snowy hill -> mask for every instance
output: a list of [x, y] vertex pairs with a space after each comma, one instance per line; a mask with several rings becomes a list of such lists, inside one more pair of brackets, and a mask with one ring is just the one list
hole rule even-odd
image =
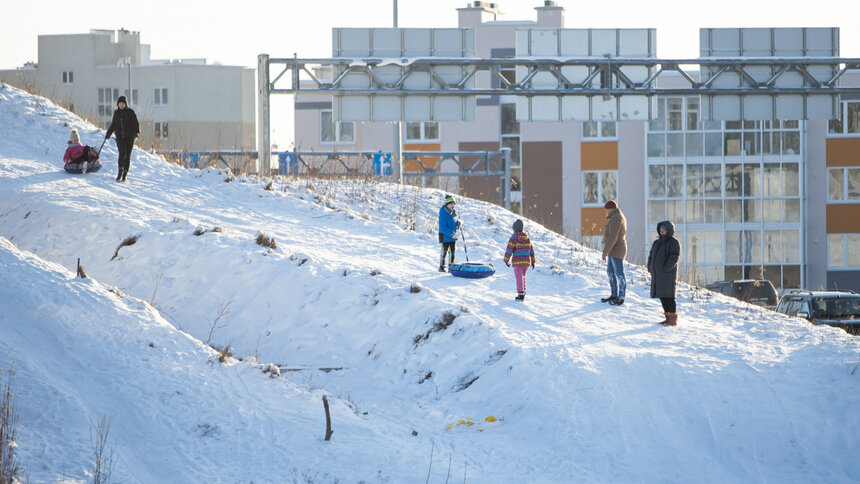
[[[20, 420], [17, 454], [34, 482], [83, 481], [91, 464], [89, 430], [103, 415], [112, 420], [111, 441], [118, 457], [113, 479], [128, 482], [426, 482], [512, 482], [857, 482], [860, 464], [854, 455], [860, 439], [860, 340], [834, 328], [814, 326], [683, 285], [679, 295], [679, 327], [662, 328], [660, 302], [648, 298], [647, 274], [638, 266], [629, 266], [627, 304], [613, 308], [597, 301], [608, 292], [600, 255], [528, 221], [526, 227], [535, 244], [539, 268], [528, 274], [526, 302], [516, 303], [512, 273], [500, 261], [515, 214], [473, 199], [458, 202], [470, 260], [497, 264], [497, 276], [472, 282], [436, 272], [438, 260], [435, 225], [442, 192], [357, 180], [278, 179], [266, 190], [269, 180], [232, 177], [214, 170], [184, 170], [136, 149], [126, 185], [115, 183], [116, 149], [112, 142], [104, 146], [102, 172], [78, 176], [64, 174], [61, 159], [70, 128], [78, 128], [85, 143], [99, 145], [105, 133], [43, 99], [5, 86], [0, 92], [0, 312], [0, 369], [14, 365]], [[333, 440], [325, 443], [322, 394], [332, 401]], [[231, 347], [235, 358], [222, 364], [208, 344]], [[276, 240], [274, 250], [254, 242], [260, 232]], [[271, 362], [282, 374], [272, 379], [262, 371]], [[78, 257], [90, 278], [74, 278]]]

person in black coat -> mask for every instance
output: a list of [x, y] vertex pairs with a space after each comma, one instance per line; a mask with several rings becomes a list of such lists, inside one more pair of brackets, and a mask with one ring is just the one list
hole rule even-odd
[[125, 96], [120, 96], [117, 101], [117, 108], [114, 112], [111, 124], [106, 133], [105, 139], [110, 138], [111, 134], [116, 133], [116, 141], [118, 152], [118, 168], [117, 181], [125, 181], [130, 164], [130, 158], [135, 140], [139, 134], [139, 123], [135, 112], [127, 106], [127, 101]]
[[660, 299], [666, 319], [660, 323], [667, 326], [676, 326], [678, 317], [675, 303], [676, 283], [681, 247], [680, 242], [674, 237], [675, 227], [671, 221], [664, 221], [657, 224], [658, 238], [652, 245], [648, 258], [647, 267], [651, 275], [651, 288], [650, 293], [651, 297]]

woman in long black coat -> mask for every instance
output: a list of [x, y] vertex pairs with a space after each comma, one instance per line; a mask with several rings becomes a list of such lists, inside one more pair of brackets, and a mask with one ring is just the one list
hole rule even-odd
[[657, 224], [658, 239], [652, 244], [648, 259], [647, 266], [651, 276], [651, 298], [660, 298], [666, 319], [660, 323], [667, 326], [676, 326], [677, 322], [676, 301], [675, 303], [676, 283], [681, 246], [680, 242], [674, 237], [675, 227], [671, 221], [664, 221]]
[[114, 132], [116, 133], [116, 141], [118, 152], [118, 172], [116, 181], [121, 182], [125, 182], [130, 165], [130, 158], [134, 145], [135, 140], [139, 134], [139, 122], [135, 113], [131, 108], [127, 106], [127, 100], [125, 96], [120, 96], [117, 101], [117, 108], [114, 112], [111, 124], [106, 133], [105, 140], [109, 139]]

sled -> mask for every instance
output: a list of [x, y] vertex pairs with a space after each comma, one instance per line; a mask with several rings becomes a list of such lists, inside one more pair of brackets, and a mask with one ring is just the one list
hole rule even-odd
[[453, 276], [474, 279], [485, 278], [494, 275], [495, 271], [493, 264], [487, 264], [466, 262], [462, 264], [451, 264], [449, 267], [449, 271]]
[[95, 159], [94, 161], [73, 163], [68, 163], [63, 167], [67, 173], [74, 174], [79, 174], [84, 173], [84, 165], [86, 165], [86, 173], [97, 172], [102, 166], [101, 160]]
[[99, 159], [100, 153], [107, 139], [105, 139], [97, 151], [92, 146], [85, 145], [84, 148], [83, 156], [81, 156], [87, 160], [75, 161], [65, 164], [64, 168], [67, 173], [76, 174], [96, 172], [103, 166]]

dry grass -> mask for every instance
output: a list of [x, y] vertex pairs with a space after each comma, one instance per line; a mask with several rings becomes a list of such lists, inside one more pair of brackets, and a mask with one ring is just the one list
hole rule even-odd
[[140, 237], [137, 235], [133, 235], [125, 238], [119, 245], [116, 250], [111, 260], [117, 259], [119, 251], [122, 247], [134, 245]]
[[271, 236], [261, 231], [262, 232], [258, 232], [256, 239], [256, 244], [273, 249], [277, 249], [277, 243], [273, 236]]

